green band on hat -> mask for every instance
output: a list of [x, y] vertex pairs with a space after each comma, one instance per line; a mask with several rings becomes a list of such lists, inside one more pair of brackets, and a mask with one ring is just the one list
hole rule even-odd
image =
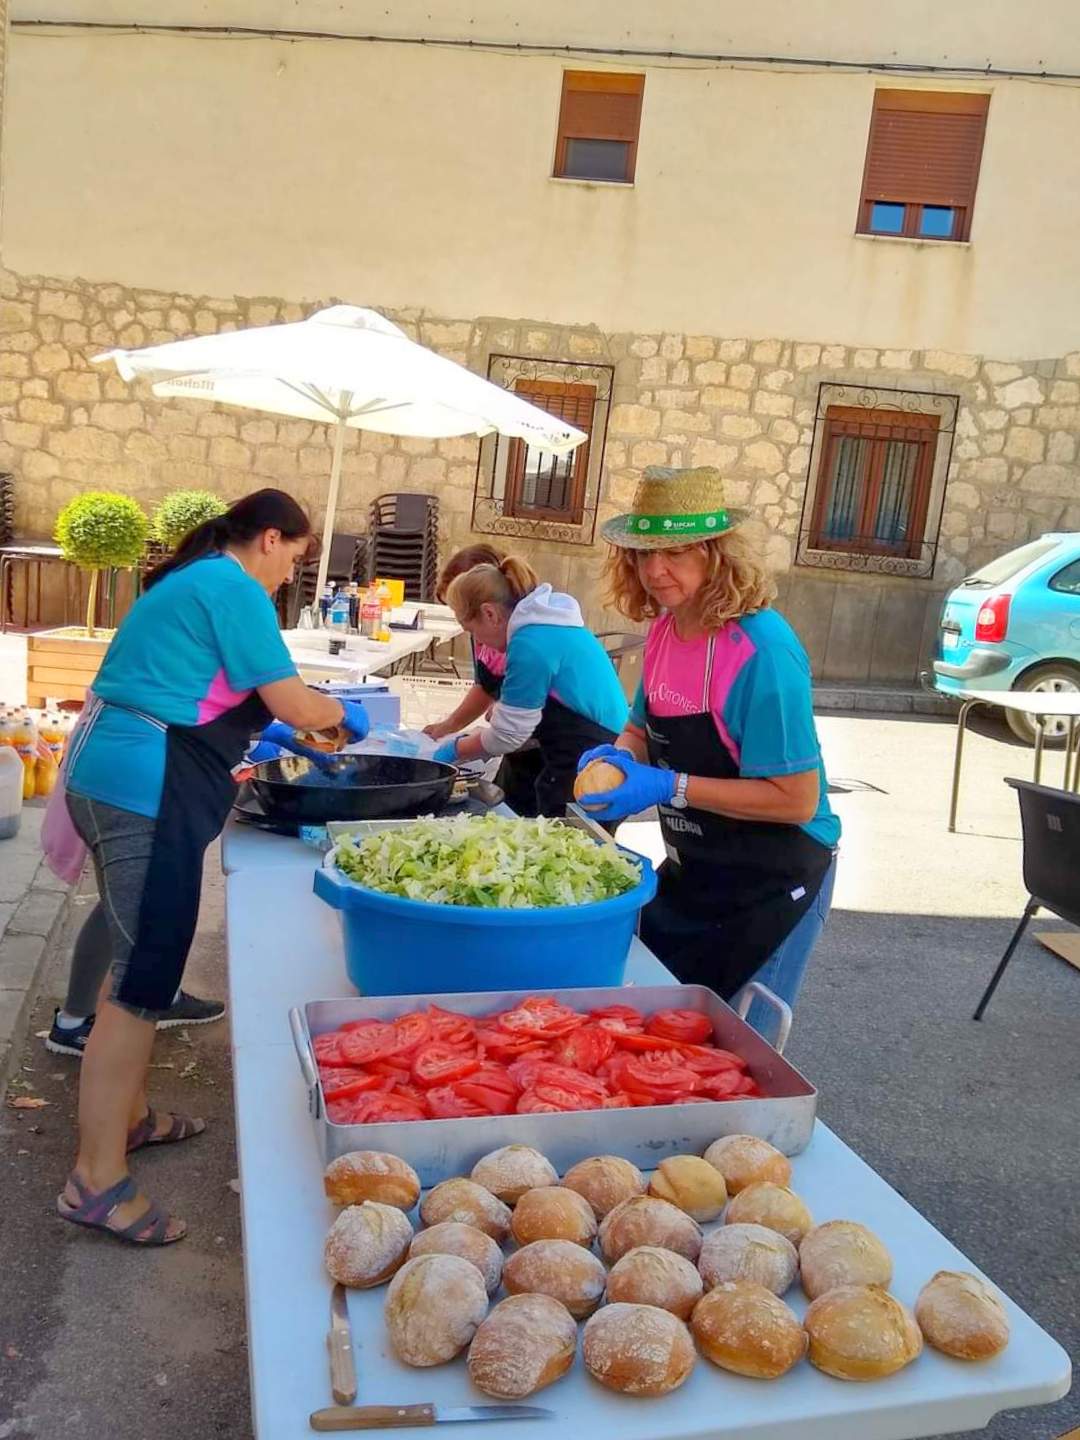
[[626, 532], [651, 535], [670, 535], [707, 536], [720, 533], [729, 528], [729, 516], [726, 509], [693, 514], [654, 515], [632, 514], [627, 517]]

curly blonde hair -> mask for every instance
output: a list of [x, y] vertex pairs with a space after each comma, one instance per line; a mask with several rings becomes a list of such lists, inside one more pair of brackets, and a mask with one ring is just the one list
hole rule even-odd
[[[743, 529], [735, 528], [716, 538], [700, 542], [708, 561], [707, 576], [698, 597], [701, 623], [706, 630], [717, 630], [730, 621], [771, 606], [776, 594], [776, 585], [767, 570], [760, 547]], [[639, 576], [637, 558], [643, 552], [623, 547], [612, 547], [605, 564], [604, 574], [608, 601], [620, 614], [637, 623], [656, 618], [663, 609], [648, 594]]]

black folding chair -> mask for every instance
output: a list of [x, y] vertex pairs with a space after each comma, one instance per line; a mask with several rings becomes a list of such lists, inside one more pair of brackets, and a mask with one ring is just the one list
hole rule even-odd
[[1028, 924], [1039, 908], [1047, 909], [1073, 925], [1080, 925], [1080, 795], [1009, 777], [1005, 782], [1018, 792], [1023, 834], [1023, 877], [1029, 898], [1021, 919], [998, 966], [978, 1005], [973, 1018], [980, 1021]]

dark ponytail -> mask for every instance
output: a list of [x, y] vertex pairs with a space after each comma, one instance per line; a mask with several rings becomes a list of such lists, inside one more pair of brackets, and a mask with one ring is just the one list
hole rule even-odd
[[289, 541], [309, 537], [308, 559], [318, 553], [318, 543], [312, 533], [310, 520], [304, 509], [286, 492], [272, 488], [265, 488], [243, 497], [222, 514], [198, 525], [183, 538], [172, 555], [155, 567], [144, 579], [143, 589], [147, 590], [175, 571], [207, 555], [223, 551], [229, 543], [247, 543], [269, 529], [276, 529]]

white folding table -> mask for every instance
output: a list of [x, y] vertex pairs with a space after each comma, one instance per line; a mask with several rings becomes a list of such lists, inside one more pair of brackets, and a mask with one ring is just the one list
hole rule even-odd
[[1051, 692], [971, 690], [965, 691], [958, 719], [949, 815], [949, 832], [955, 832], [959, 797], [964, 742], [969, 715], [976, 706], [983, 705], [1029, 714], [1034, 717], [1036, 729], [1033, 779], [1036, 784], [1040, 783], [1046, 718], [1064, 718], [1068, 720], [1064, 762], [1063, 788], [1080, 792], [1080, 691]]
[[[256, 1440], [304, 1440], [310, 1412], [331, 1403], [326, 1347], [330, 1286], [321, 1261], [324, 1237], [334, 1214], [322, 1192], [322, 1165], [289, 1030], [288, 1009], [312, 1000], [349, 995], [337, 915], [312, 894], [312, 868], [250, 868], [227, 877], [227, 916], [236, 1126], [241, 1188], [252, 1405]], [[1006, 1300], [1013, 1336], [1003, 1355], [977, 1366], [949, 1360], [929, 1349], [903, 1373], [873, 1385], [833, 1381], [805, 1363], [780, 1381], [768, 1383], [734, 1377], [700, 1360], [690, 1380], [671, 1396], [645, 1402], [611, 1394], [590, 1380], [578, 1361], [570, 1375], [534, 1399], [555, 1412], [554, 1423], [457, 1426], [453, 1440], [549, 1440], [588, 1433], [590, 1440], [907, 1440], [984, 1427], [1000, 1410], [1052, 1402], [1070, 1388], [1070, 1362], [1062, 1348], [1019, 1308]], [[936, 1269], [974, 1269], [970, 1262], [820, 1121], [809, 1148], [794, 1161], [794, 1184], [818, 1220], [844, 1217], [864, 1221], [882, 1237], [896, 1258], [895, 1294], [909, 1304]], [[381, 1317], [383, 1289], [349, 1294], [359, 1378], [358, 1403], [432, 1402], [450, 1405], [479, 1403], [462, 1362], [424, 1371], [408, 1370], [389, 1353]], [[672, 976], [638, 943], [631, 954], [628, 981], [671, 984]], [[603, 1151], [603, 1119], [597, 1117], [597, 1150]], [[795, 1292], [787, 1298], [801, 1312], [805, 1303]]]

